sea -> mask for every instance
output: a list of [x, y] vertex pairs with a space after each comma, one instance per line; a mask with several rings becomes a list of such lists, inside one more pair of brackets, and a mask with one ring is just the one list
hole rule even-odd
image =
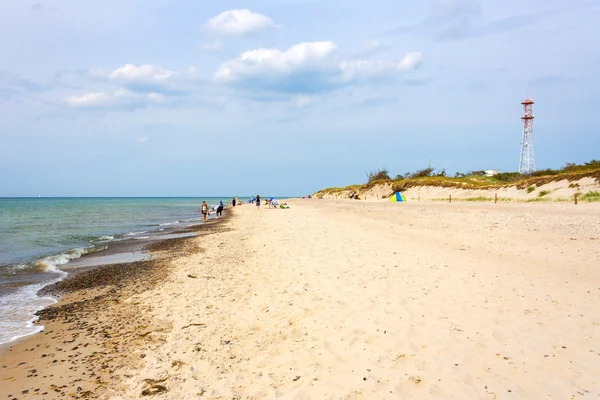
[[170, 228], [201, 223], [200, 206], [203, 200], [211, 206], [217, 205], [221, 199], [226, 204], [230, 198], [207, 197], [203, 198], [0, 198], [0, 344], [4, 344], [38, 332], [44, 328], [35, 324], [36, 312], [56, 302], [55, 298], [39, 296], [38, 291], [45, 286], [63, 280], [67, 275], [64, 269], [81, 257], [107, 249], [113, 242], [135, 239], [143, 239]]

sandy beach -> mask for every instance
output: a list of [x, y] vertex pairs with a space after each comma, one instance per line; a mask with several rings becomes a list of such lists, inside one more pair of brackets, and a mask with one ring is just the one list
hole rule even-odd
[[46, 331], [20, 342], [0, 356], [0, 383], [2, 398], [28, 398], [183, 399], [431, 399], [571, 399], [600, 397], [600, 273], [600, 209], [597, 204], [562, 204], [394, 203], [317, 199], [288, 201], [290, 209], [268, 209], [245, 205], [230, 211], [231, 218], [192, 238], [178, 239], [160, 248], [160, 262], [142, 263], [121, 279], [116, 271], [89, 271], [64, 282], [62, 290], [68, 292], [60, 302], [40, 314]]

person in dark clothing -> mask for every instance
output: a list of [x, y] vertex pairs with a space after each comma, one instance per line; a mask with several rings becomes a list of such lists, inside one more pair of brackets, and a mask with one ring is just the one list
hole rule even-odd
[[232, 200], [232, 206], [235, 207], [236, 205], [236, 200], [234, 197]]
[[220, 216], [222, 216], [222, 212], [224, 207], [223, 205], [223, 201], [221, 200], [217, 208], [216, 213], [217, 217]]
[[257, 211], [260, 207], [260, 197], [258, 194], [256, 197], [256, 201]]

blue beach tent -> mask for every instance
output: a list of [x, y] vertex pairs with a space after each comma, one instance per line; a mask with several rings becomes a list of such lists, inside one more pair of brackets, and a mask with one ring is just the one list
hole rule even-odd
[[406, 200], [405, 196], [398, 192], [396, 192], [391, 196], [389, 197], [388, 202], [406, 202]]

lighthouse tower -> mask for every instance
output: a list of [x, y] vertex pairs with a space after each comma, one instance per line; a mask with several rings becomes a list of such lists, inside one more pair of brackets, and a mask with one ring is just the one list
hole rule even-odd
[[519, 173], [524, 174], [529, 174], [535, 171], [535, 161], [532, 131], [533, 133], [533, 122], [534, 116], [532, 112], [532, 106], [534, 103], [527, 95], [527, 98], [521, 102], [524, 111], [522, 117], [523, 125], [521, 145], [520, 162]]

